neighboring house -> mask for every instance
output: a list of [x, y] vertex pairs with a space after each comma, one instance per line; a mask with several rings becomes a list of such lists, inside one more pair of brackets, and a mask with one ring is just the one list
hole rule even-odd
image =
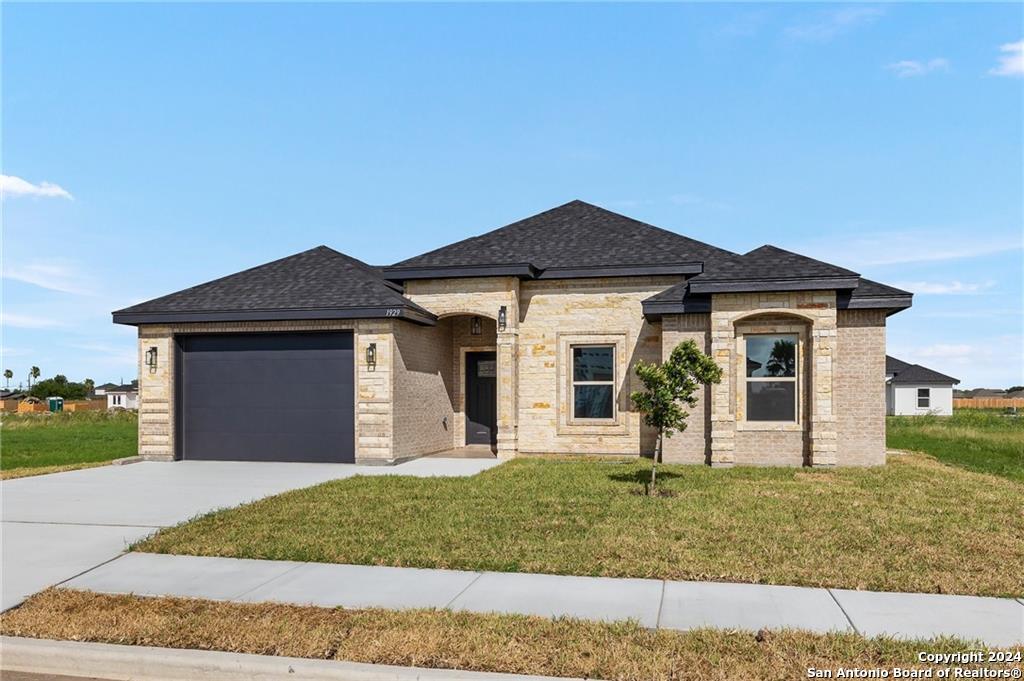
[[907, 363], [890, 356], [886, 356], [886, 413], [890, 415], [921, 415], [926, 414], [951, 415], [953, 408], [953, 387], [959, 380], [920, 365]]
[[105, 383], [94, 388], [94, 396], [101, 396], [105, 395], [108, 390], [119, 388], [118, 384], [109, 383]]
[[18, 411], [18, 405], [28, 394], [22, 391], [10, 390], [2, 390], [0, 393], [0, 410], [7, 412], [14, 412]]
[[392, 463], [469, 444], [491, 445], [502, 459], [522, 454], [638, 455], [653, 452], [656, 436], [630, 404], [629, 393], [640, 386], [633, 369], [638, 360], [661, 361], [682, 341], [692, 339], [724, 368], [722, 383], [700, 392], [687, 429], [666, 441], [665, 459], [672, 462], [830, 466], [882, 464], [885, 460], [885, 317], [911, 306], [911, 294], [862, 278], [855, 272], [766, 245], [742, 256], [576, 200], [535, 216], [386, 267], [374, 267], [323, 246], [114, 312], [113, 322], [138, 326], [140, 379], [139, 453], [150, 459], [282, 460]]
[[136, 386], [128, 384], [117, 386], [105, 387], [103, 395], [107, 398], [107, 409], [128, 409], [133, 410], [138, 409], [139, 399], [139, 393]]

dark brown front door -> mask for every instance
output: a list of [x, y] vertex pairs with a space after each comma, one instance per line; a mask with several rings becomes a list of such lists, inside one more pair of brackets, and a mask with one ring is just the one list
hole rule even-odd
[[466, 444], [496, 444], [496, 352], [467, 352], [466, 357]]

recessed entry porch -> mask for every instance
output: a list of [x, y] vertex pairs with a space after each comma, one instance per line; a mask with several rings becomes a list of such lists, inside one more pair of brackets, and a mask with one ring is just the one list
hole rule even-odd
[[434, 327], [405, 328], [396, 335], [397, 361], [394, 389], [395, 459], [417, 456], [440, 456], [456, 458], [472, 458], [495, 457], [497, 453], [499, 376], [497, 364], [497, 321], [482, 315], [459, 313], [441, 317]]

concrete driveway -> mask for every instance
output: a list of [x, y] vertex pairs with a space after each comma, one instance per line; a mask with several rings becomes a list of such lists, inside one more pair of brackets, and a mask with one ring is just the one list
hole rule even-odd
[[176, 524], [204, 513], [331, 480], [359, 475], [468, 476], [499, 464], [495, 459], [451, 459], [429, 458], [389, 467], [330, 464], [218, 462], [135, 463], [130, 465], [102, 467], [0, 482], [2, 501], [2, 575], [0, 579], [0, 611], [13, 607], [35, 592], [64, 581], [117, 557], [132, 543], [164, 527]]

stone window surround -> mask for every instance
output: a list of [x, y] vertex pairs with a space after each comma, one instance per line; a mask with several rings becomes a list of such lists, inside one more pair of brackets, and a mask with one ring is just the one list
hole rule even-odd
[[[618, 348], [613, 344], [572, 342], [568, 348], [568, 360], [567, 372], [569, 383], [569, 391], [567, 397], [567, 406], [571, 409], [568, 418], [571, 425], [595, 425], [615, 423], [617, 400], [615, 396], [616, 389], [619, 385], [618, 359]], [[578, 381], [575, 377], [575, 349], [587, 347], [600, 348], [611, 348], [613, 356], [612, 380], [590, 381]], [[613, 410], [613, 418], [589, 417], [575, 417], [575, 389], [577, 385], [606, 385], [611, 384], [613, 396], [612, 402]]]
[[[557, 356], [556, 367], [558, 388], [556, 410], [559, 415], [556, 432], [561, 435], [629, 435], [629, 420], [623, 417], [629, 409], [621, 397], [628, 375], [628, 360], [625, 349], [630, 347], [628, 331], [612, 331], [602, 333], [580, 332], [557, 332], [556, 337]], [[615, 380], [613, 390], [613, 419], [574, 419], [572, 407], [572, 346], [599, 345], [613, 347], [615, 359]]]
[[[807, 345], [807, 334], [809, 323], [793, 316], [780, 314], [779, 317], [789, 316], [792, 321], [785, 322], [760, 320], [756, 318], [736, 321], [735, 326], [736, 349], [734, 354], [735, 398], [737, 407], [735, 411], [737, 431], [805, 431], [807, 427], [807, 420], [804, 414], [810, 374], [811, 354]], [[747, 421], [746, 416], [746, 335], [770, 335], [772, 334], [797, 335], [796, 408], [796, 420], [792, 422], [774, 421]]]

